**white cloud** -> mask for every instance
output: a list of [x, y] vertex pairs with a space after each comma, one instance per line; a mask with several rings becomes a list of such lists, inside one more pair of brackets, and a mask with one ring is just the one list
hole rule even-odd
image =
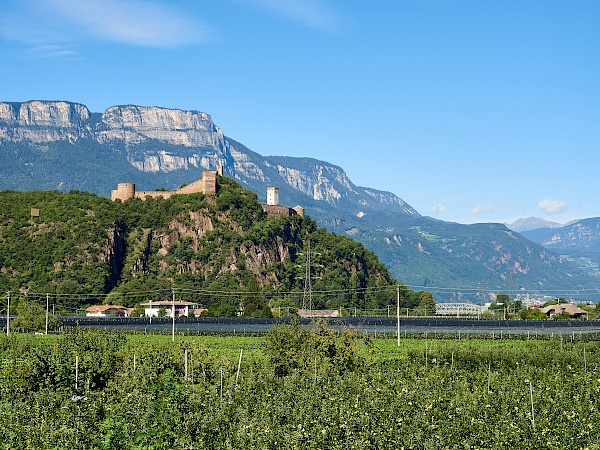
[[238, 0], [242, 2], [249, 4], [273, 14], [298, 22], [306, 26], [323, 29], [329, 31], [337, 31], [340, 25], [340, 21], [341, 17], [328, 9], [325, 5], [323, 0]]
[[55, 12], [64, 20], [79, 26], [87, 33], [99, 38], [132, 45], [163, 48], [174, 47], [186, 44], [209, 40], [210, 34], [206, 26], [165, 5], [147, 1], [137, 0], [45, 0]]
[[46, 49], [52, 49], [44, 56], [63, 56], [72, 54], [72, 47], [84, 40], [99, 40], [131, 45], [156, 48], [171, 48], [183, 45], [211, 41], [213, 36], [209, 27], [166, 4], [161, 4], [144, 0], [23, 0], [6, 15], [0, 19], [0, 36], [30, 46], [34, 52], [40, 54]]
[[493, 206], [491, 205], [483, 205], [479, 204], [472, 208], [469, 212], [469, 214], [474, 215], [476, 215], [482, 212], [483, 211], [493, 211]]
[[554, 214], [562, 212], [567, 209], [567, 203], [563, 201], [551, 199], [544, 199], [538, 203], [538, 209], [542, 210], [549, 214]]
[[435, 204], [430, 207], [430, 211], [434, 212], [435, 213], [444, 213], [447, 209], [447, 205], [440, 203], [436, 203], [438, 204]]

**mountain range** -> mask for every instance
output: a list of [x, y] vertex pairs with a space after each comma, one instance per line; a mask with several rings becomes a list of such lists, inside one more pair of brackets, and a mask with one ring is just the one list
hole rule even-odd
[[540, 291], [570, 291], [595, 288], [595, 277], [570, 260], [543, 245], [512, 230], [503, 224], [483, 224], [465, 225], [442, 221], [423, 216], [397, 195], [373, 188], [354, 185], [341, 167], [317, 159], [280, 156], [263, 156], [225, 135], [205, 112], [130, 105], [112, 106], [102, 113], [92, 112], [84, 105], [72, 101], [0, 102], [0, 190], [29, 190], [88, 191], [106, 197], [121, 182], [135, 183], [139, 190], [174, 189], [198, 179], [203, 171], [223, 166], [223, 173], [256, 193], [261, 201], [265, 202], [267, 186], [278, 186], [280, 202], [290, 206], [301, 205], [317, 223], [331, 231], [351, 237], [375, 252], [395, 278], [406, 284], [434, 292], [437, 301], [458, 299], [476, 302], [489, 301], [489, 293], [513, 290]]
[[538, 243], [547, 248], [562, 256], [563, 258], [574, 262], [587, 273], [595, 277], [600, 277], [600, 218], [588, 218], [563, 225], [542, 227], [522, 231], [521, 234], [532, 241]]
[[526, 231], [528, 231], [545, 228], [550, 229], [555, 228], [559, 228], [563, 226], [559, 223], [546, 220], [541, 218], [533, 217], [526, 218], [521, 218], [510, 224], [506, 224], [507, 227], [512, 230], [520, 233]]

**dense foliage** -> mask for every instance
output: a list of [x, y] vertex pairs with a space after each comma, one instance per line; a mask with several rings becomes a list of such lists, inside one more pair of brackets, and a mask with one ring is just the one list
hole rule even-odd
[[[293, 216], [267, 217], [254, 194], [227, 178], [220, 177], [217, 196], [197, 194], [112, 202], [106, 198], [75, 191], [65, 194], [53, 191], [25, 192], [4, 191], [0, 193], [0, 292], [11, 292], [33, 302], [41, 301], [48, 292], [59, 311], [72, 312], [83, 305], [102, 303], [133, 307], [145, 301], [170, 299], [173, 287], [179, 292], [179, 300], [192, 301], [208, 308], [210, 314], [235, 316], [241, 310], [247, 316], [270, 316], [272, 306], [300, 307], [305, 283], [307, 244], [310, 240], [312, 261], [310, 268], [314, 298], [313, 308], [376, 308], [395, 303], [397, 283], [373, 253], [351, 239], [325, 231], [308, 217]], [[416, 307], [423, 299], [422, 294], [401, 287], [402, 307]], [[39, 209], [39, 217], [31, 212]]]
[[248, 351], [249, 341], [226, 342], [233, 350], [238, 343], [244, 352], [229, 353], [204, 343], [202, 337], [165, 340], [149, 336], [127, 336], [117, 333], [78, 331], [59, 336], [10, 335], [0, 337], [0, 442], [4, 448], [248, 449], [252, 448], [361, 449], [401, 448], [410, 449], [501, 448], [538, 449], [593, 448], [600, 438], [598, 400], [600, 393], [600, 355], [598, 342], [442, 340], [403, 340], [398, 348], [395, 341], [360, 339], [349, 332], [339, 337], [322, 324], [309, 331], [292, 327], [275, 329], [266, 339], [254, 338], [254, 352]]

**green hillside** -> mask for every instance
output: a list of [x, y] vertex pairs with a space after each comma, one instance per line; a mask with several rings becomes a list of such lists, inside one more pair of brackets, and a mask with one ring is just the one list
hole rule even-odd
[[[351, 239], [328, 232], [308, 217], [267, 217], [253, 192], [242, 188], [230, 179], [220, 177], [217, 196], [200, 194], [178, 195], [165, 199], [129, 200], [123, 203], [83, 192], [60, 193], [55, 191], [0, 192], [0, 291], [32, 297], [51, 294], [59, 305], [69, 311], [88, 304], [109, 303], [133, 306], [145, 301], [169, 299], [174, 288], [179, 299], [198, 302], [217, 315], [234, 315], [242, 304], [247, 315], [269, 315], [268, 306], [301, 307], [305, 281], [307, 244], [310, 240], [313, 308], [353, 308], [366, 309], [395, 304], [397, 283], [373, 253]], [[419, 294], [402, 288], [401, 299], [403, 307], [413, 307], [419, 304]], [[32, 217], [32, 209], [39, 209], [39, 217]]]

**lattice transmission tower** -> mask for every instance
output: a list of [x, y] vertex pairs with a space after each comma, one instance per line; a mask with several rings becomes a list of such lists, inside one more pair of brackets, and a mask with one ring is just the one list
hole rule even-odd
[[[302, 309], [306, 310], [307, 309], [312, 312], [313, 306], [312, 279], [317, 277], [312, 277], [312, 267], [323, 267], [320, 265], [312, 263], [312, 256], [321, 254], [317, 252], [312, 252], [310, 246], [310, 240], [308, 240], [307, 244], [305, 269], [305, 273], [303, 277], [299, 277], [304, 279], [304, 288], [302, 302]], [[297, 253], [300, 255], [304, 255], [304, 253]]]

